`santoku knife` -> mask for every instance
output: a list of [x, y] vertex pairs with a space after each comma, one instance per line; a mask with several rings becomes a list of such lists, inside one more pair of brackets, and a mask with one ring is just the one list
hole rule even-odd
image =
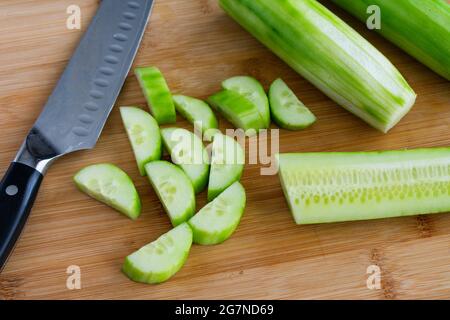
[[103, 0], [98, 10], [43, 110], [22, 145], [16, 157], [10, 166], [0, 184], [0, 270], [3, 268], [26, 222], [45, 172], [54, 160], [69, 153], [80, 150], [93, 148], [96, 143], [130, 69], [148, 22], [154, 0]]

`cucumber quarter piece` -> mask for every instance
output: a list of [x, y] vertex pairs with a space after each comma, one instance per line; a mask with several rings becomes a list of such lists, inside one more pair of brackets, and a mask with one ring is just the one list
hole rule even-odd
[[278, 79], [273, 82], [270, 88], [269, 94], [272, 117], [276, 124], [282, 128], [290, 130], [298, 130], [303, 129], [311, 125], [316, 121], [316, 117], [314, 115], [297, 97], [282, 79]]
[[142, 283], [155, 284], [166, 281], [179, 271], [184, 264], [189, 254], [193, 239], [192, 230], [185, 222], [160, 237], [155, 241], [143, 247], [127, 257], [123, 266], [122, 270], [131, 280]]
[[193, 231], [194, 242], [203, 245], [212, 245], [221, 243], [229, 238], [233, 234], [239, 223], [245, 208], [246, 200], [245, 190], [239, 182], [235, 182], [212, 201], [205, 206], [195, 215], [188, 222]]
[[227, 90], [223, 90], [208, 98], [210, 105], [218, 111], [231, 123], [237, 128], [242, 128], [249, 136], [256, 133], [249, 129], [253, 129], [257, 131], [266, 127], [265, 123], [261, 117], [256, 105], [252, 103], [249, 99], [235, 91]]
[[158, 124], [154, 118], [148, 113], [136, 107], [121, 107], [120, 110], [121, 116], [135, 156], [138, 167], [141, 175], [145, 176], [145, 164], [152, 161], [161, 159], [161, 137]]
[[171, 93], [164, 77], [159, 69], [154, 67], [135, 68], [135, 74], [139, 82], [151, 112], [154, 117], [159, 124], [167, 124], [176, 122], [176, 113]]
[[171, 158], [173, 162], [181, 167], [191, 181], [195, 192], [198, 193], [205, 189], [208, 181], [209, 171], [208, 153], [201, 140], [201, 139], [191, 132], [181, 128], [167, 128], [161, 129], [161, 133], [164, 145], [171, 155]]
[[125, 215], [134, 220], [139, 217], [141, 210], [141, 202], [135, 186], [129, 176], [122, 170], [116, 166], [111, 164], [96, 164], [84, 168], [77, 173], [74, 177], [74, 182], [79, 189], [95, 199], [110, 206]]
[[228, 90], [235, 91], [240, 94], [243, 95], [256, 105], [261, 116], [264, 121], [266, 129], [270, 126], [270, 116], [269, 101], [265, 91], [261, 83], [252, 77], [246, 76], [237, 76], [228, 79], [222, 82], [222, 87]]
[[240, 179], [243, 171], [245, 160], [244, 152], [240, 144], [231, 137], [221, 134], [215, 134], [212, 147], [212, 155], [208, 189], [208, 201], [212, 201], [216, 197], [232, 184]]
[[155, 161], [147, 164], [145, 167], [151, 184], [162, 204], [174, 227], [190, 219], [193, 215], [195, 211], [195, 193], [191, 181], [183, 171], [177, 166], [166, 161]]
[[279, 174], [284, 193], [295, 220], [299, 224], [322, 223], [344, 221], [373, 219], [444, 212], [450, 211], [450, 148], [430, 148], [413, 150], [351, 153], [314, 153], [278, 154]]

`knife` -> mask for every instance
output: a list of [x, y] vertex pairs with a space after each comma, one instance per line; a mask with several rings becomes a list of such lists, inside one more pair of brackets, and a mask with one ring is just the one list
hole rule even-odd
[[103, 0], [100, 5], [93, 19], [40, 115], [24, 141], [18, 153], [0, 183], [0, 271], [2, 270], [26, 222], [44, 175], [53, 161], [64, 155], [80, 150], [89, 149], [94, 147], [119, 94], [136, 54], [150, 16], [154, 0]]

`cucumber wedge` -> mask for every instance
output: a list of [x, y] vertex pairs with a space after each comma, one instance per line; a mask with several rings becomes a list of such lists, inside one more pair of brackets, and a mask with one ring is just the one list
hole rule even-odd
[[166, 161], [155, 161], [147, 164], [145, 167], [151, 184], [162, 204], [174, 227], [190, 219], [193, 215], [195, 211], [195, 193], [191, 181], [180, 168]]
[[396, 151], [346, 153], [326, 153], [278, 154], [279, 174], [284, 193], [295, 220], [299, 224], [322, 223], [344, 221], [373, 219], [443, 212], [450, 211], [450, 148], [437, 148]]
[[229, 238], [233, 234], [239, 223], [245, 208], [246, 200], [245, 190], [239, 182], [235, 182], [211, 202], [204, 207], [195, 215], [188, 222], [193, 231], [194, 242], [203, 245], [212, 245], [221, 243]]
[[284, 129], [293, 130], [300, 130], [308, 127], [316, 121], [316, 118], [312, 112], [303, 104], [286, 84], [282, 79], [278, 79], [273, 82], [270, 88], [269, 94], [272, 117], [277, 125]]
[[131, 144], [140, 173], [143, 177], [146, 174], [145, 169], [145, 164], [152, 161], [159, 160], [161, 157], [161, 137], [158, 124], [154, 118], [148, 113], [136, 107], [121, 107], [120, 110], [121, 116]]
[[253, 78], [248, 76], [236, 76], [228, 79], [222, 82], [222, 87], [227, 90], [235, 91], [240, 94], [244, 95], [246, 97], [257, 106], [259, 113], [265, 124], [265, 126], [267, 129], [270, 125], [271, 118], [270, 117], [269, 100], [263, 87], [260, 82]]
[[164, 145], [171, 155], [171, 158], [173, 162], [181, 167], [191, 181], [194, 188], [195, 193], [199, 193], [205, 189], [208, 181], [209, 171], [208, 153], [199, 137], [187, 130], [180, 128], [167, 128], [161, 129], [161, 133]]
[[230, 137], [222, 134], [215, 134], [212, 149], [212, 155], [210, 173], [208, 188], [208, 201], [211, 201], [231, 185], [240, 179], [244, 168], [245, 158], [244, 152], [240, 144]]
[[237, 128], [241, 128], [249, 135], [256, 133], [249, 129], [253, 129], [257, 131], [266, 127], [264, 121], [261, 117], [259, 112], [257, 106], [244, 96], [235, 91], [227, 90], [223, 90], [208, 98], [209, 104], [218, 111], [231, 123]]
[[139, 217], [141, 210], [141, 202], [135, 186], [129, 176], [122, 170], [116, 166], [111, 164], [97, 164], [86, 167], [78, 172], [74, 177], [74, 182], [79, 189], [93, 198], [110, 206], [135, 221]]
[[135, 68], [135, 74], [139, 82], [145, 97], [146, 97], [147, 103], [152, 114], [159, 124], [167, 124], [176, 122], [176, 113], [171, 93], [164, 77], [159, 69], [155, 67], [147, 67], [143, 68]]
[[180, 95], [174, 95], [173, 98], [175, 105], [176, 110], [185, 118], [192, 124], [200, 123], [202, 127], [202, 133], [205, 135], [211, 129], [218, 129], [218, 122], [216, 117], [211, 109], [207, 103], [201, 100], [186, 96]]
[[181, 269], [187, 259], [192, 243], [193, 236], [190, 228], [185, 222], [160, 237], [155, 241], [143, 247], [126, 258], [122, 270], [131, 280], [142, 283], [155, 284], [166, 281]]

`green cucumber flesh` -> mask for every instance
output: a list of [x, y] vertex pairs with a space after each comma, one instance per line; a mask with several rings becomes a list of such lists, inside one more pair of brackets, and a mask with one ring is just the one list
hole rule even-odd
[[243, 171], [245, 160], [245, 154], [240, 144], [231, 137], [221, 134], [215, 134], [212, 147], [212, 155], [210, 173], [208, 188], [208, 201], [211, 201], [215, 198], [227, 188], [235, 182], [240, 180]]
[[269, 94], [271, 111], [274, 121], [282, 128], [290, 130], [300, 130], [308, 127], [316, 121], [316, 118], [312, 112], [303, 104], [286, 84], [282, 79], [278, 79], [273, 82], [270, 88]]
[[171, 154], [171, 158], [173, 162], [181, 167], [191, 181], [196, 194], [202, 191], [206, 188], [209, 175], [209, 168], [208, 153], [200, 138], [188, 130], [180, 128], [167, 128], [161, 129], [161, 133], [164, 145], [166, 149]]
[[265, 91], [263, 87], [259, 81], [252, 77], [246, 76], [237, 76], [228, 79], [222, 82], [222, 87], [227, 90], [235, 91], [238, 93], [243, 95], [256, 105], [261, 116], [264, 121], [266, 129], [270, 126], [271, 117], [270, 116], [269, 101]]
[[131, 280], [142, 283], [155, 284], [166, 281], [179, 271], [182, 267], [187, 259], [192, 243], [193, 236], [190, 228], [185, 222], [160, 237], [155, 241], [143, 247], [126, 258], [122, 270]]
[[140, 174], [144, 176], [146, 174], [145, 169], [145, 164], [152, 161], [159, 160], [161, 157], [161, 137], [158, 124], [154, 118], [148, 113], [136, 107], [121, 107], [120, 111], [123, 122], [133, 150]]
[[153, 116], [159, 124], [167, 124], [176, 122], [176, 115], [175, 108], [170, 90], [163, 75], [159, 69], [155, 67], [145, 67], [143, 68], [136, 68], [135, 73], [146, 99], [151, 112]]
[[195, 243], [203, 245], [212, 245], [221, 243], [228, 239], [233, 234], [239, 223], [245, 208], [246, 200], [246, 196], [244, 188], [239, 182], [235, 182], [212, 201], [205, 206], [195, 215], [188, 222], [193, 231], [193, 238]]
[[125, 172], [116, 166], [111, 164], [96, 164], [84, 168], [77, 173], [74, 177], [74, 182], [79, 189], [95, 199], [110, 206], [125, 215], [134, 220], [139, 217], [141, 210], [141, 202], [138, 194], [133, 182]]
[[299, 224], [322, 223], [344, 221], [373, 219], [444, 212], [450, 211], [450, 148], [426, 149], [374, 152], [340, 153], [314, 153], [278, 154], [279, 174], [284, 193], [295, 220]]
[[146, 167], [147, 174], [151, 184], [162, 204], [174, 227], [190, 219], [193, 215], [195, 211], [195, 193], [191, 181], [181, 169], [175, 165], [166, 161], [155, 161], [147, 164]]

